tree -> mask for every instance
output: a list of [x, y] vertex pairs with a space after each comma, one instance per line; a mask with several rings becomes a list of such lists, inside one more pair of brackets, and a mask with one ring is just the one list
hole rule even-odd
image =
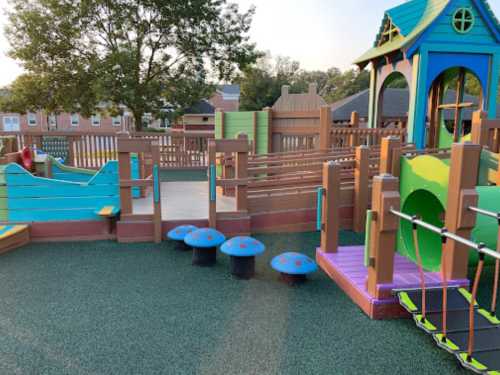
[[299, 63], [283, 57], [279, 57], [272, 61], [271, 57], [268, 55], [258, 60], [257, 64], [246, 69], [237, 80], [241, 87], [240, 109], [245, 110], [260, 110], [265, 107], [272, 106], [281, 94], [281, 86], [290, 85], [290, 93], [300, 93], [307, 92], [309, 83], [316, 83], [318, 87], [318, 93], [328, 102], [333, 102], [354, 94], [369, 87], [370, 75], [367, 70], [350, 70], [343, 72], [337, 68], [332, 68], [325, 72], [321, 71], [307, 71], [300, 69]]
[[240, 14], [238, 7], [222, 0], [12, 0], [7, 32], [11, 48], [10, 55], [23, 63], [25, 69], [32, 75], [48, 82], [63, 93], [64, 98], [57, 98], [58, 107], [89, 114], [93, 112], [101, 101], [108, 103], [112, 111], [118, 111], [123, 104], [134, 114], [136, 127], [140, 130], [143, 114], [150, 113], [155, 117], [166, 104], [174, 108], [187, 106], [208, 95], [214, 88], [207, 83], [209, 74], [219, 80], [228, 80], [239, 70], [254, 62], [258, 56], [248, 36], [254, 8]]

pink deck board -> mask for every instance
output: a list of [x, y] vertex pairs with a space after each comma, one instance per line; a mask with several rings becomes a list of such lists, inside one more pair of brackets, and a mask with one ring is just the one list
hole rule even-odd
[[[361, 292], [370, 300], [375, 304], [384, 303], [394, 303], [396, 298], [381, 300], [376, 300], [368, 294], [365, 287], [368, 273], [367, 269], [364, 265], [364, 246], [347, 246], [339, 248], [337, 253], [325, 253], [318, 250], [318, 254], [332, 266], [338, 272]], [[379, 286], [382, 289], [411, 289], [420, 287], [420, 277], [417, 265], [406, 258], [396, 253], [394, 263], [394, 274], [393, 283]], [[437, 287], [442, 286], [442, 281], [440, 273], [425, 272], [424, 276], [427, 287]], [[467, 286], [470, 282], [466, 280], [451, 280], [447, 282], [451, 286]]]

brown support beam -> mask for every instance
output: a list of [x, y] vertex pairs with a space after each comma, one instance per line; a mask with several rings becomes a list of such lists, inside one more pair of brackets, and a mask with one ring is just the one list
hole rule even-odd
[[368, 207], [369, 181], [369, 146], [360, 146], [356, 148], [355, 157], [354, 184], [354, 201], [353, 224], [353, 230], [356, 232], [363, 232], [365, 229], [366, 215], [366, 211]]
[[393, 153], [395, 149], [401, 149], [401, 141], [399, 137], [390, 136], [382, 139], [381, 145], [380, 156], [380, 171], [379, 169], [380, 174], [392, 174], [393, 170]]
[[221, 129], [221, 138], [219, 139], [224, 139], [225, 137], [225, 114], [223, 110], [219, 109], [218, 111], [220, 114], [221, 121], [220, 125]]
[[265, 110], [263, 111], [267, 113], [267, 132], [268, 142], [267, 153], [272, 153], [273, 151], [273, 121], [272, 123], [273, 113], [272, 108], [267, 107], [263, 109]]
[[394, 257], [396, 245], [396, 237], [399, 221], [397, 217], [389, 212], [391, 208], [398, 210], [400, 205], [399, 187], [399, 183], [398, 179], [388, 174], [384, 174], [379, 176], [375, 176], [373, 180], [372, 191], [372, 205], [373, 219], [371, 225], [371, 240], [369, 245], [370, 259], [370, 264], [368, 268], [368, 274], [367, 289], [369, 294], [378, 298], [387, 296], [381, 296], [378, 287], [381, 284], [389, 284], [393, 282], [394, 262]]
[[254, 111], [252, 115], [253, 116], [252, 121], [253, 119], [253, 154], [255, 155], [257, 152], [257, 112]]
[[322, 209], [322, 218], [321, 241], [320, 249], [324, 252], [329, 253], [333, 253], [337, 252], [338, 244], [338, 236], [340, 224], [340, 199], [341, 169], [342, 169], [340, 164], [334, 161], [323, 163], [323, 185], [324, 193]]
[[[467, 207], [464, 207], [464, 199], [470, 199], [469, 194], [465, 196], [466, 191], [474, 191], [477, 184], [481, 146], [468, 142], [464, 143], [456, 143], [452, 145], [448, 189], [447, 204], [445, 216], [445, 226], [451, 232], [465, 238], [470, 238], [471, 231], [475, 223], [464, 221], [463, 217], [467, 217]], [[443, 256], [444, 272], [447, 279], [463, 279], [467, 278], [469, 251], [467, 247], [455, 241], [448, 240], [444, 248]]]
[[484, 147], [486, 146], [490, 147], [490, 130], [487, 123], [487, 113], [483, 111], [479, 110], [473, 113], [472, 122], [471, 135], [471, 139], [472, 143], [480, 145]]
[[[246, 179], [248, 176], [248, 151], [244, 152], [237, 152], [235, 160], [236, 167], [235, 168], [235, 178], [239, 180], [242, 179]], [[235, 189], [236, 207], [237, 211], [244, 211], [248, 210], [247, 193], [247, 185], [238, 185]], [[238, 136], [238, 140], [244, 140], [248, 142], [247, 134], [241, 134]]]
[[[359, 116], [358, 112], [354, 111], [351, 114], [350, 123], [350, 127], [353, 129], [358, 129], [359, 127]], [[350, 146], [353, 147], [359, 146], [359, 134], [355, 133], [354, 132], [351, 136], [350, 142]]]
[[320, 109], [320, 123], [319, 146], [320, 150], [326, 150], [330, 149], [331, 145], [331, 129], [332, 123], [331, 114], [331, 110], [330, 106], [322, 106]]

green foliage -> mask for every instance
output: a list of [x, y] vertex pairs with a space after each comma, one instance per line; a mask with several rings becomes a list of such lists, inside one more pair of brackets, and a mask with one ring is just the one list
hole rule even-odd
[[370, 75], [368, 71], [350, 70], [343, 72], [336, 68], [332, 68], [327, 71], [307, 71], [300, 69], [299, 63], [279, 56], [274, 62], [268, 55], [258, 61], [256, 65], [248, 68], [241, 74], [237, 81], [240, 85], [241, 91], [240, 106], [241, 110], [253, 111], [272, 106], [281, 94], [281, 86], [286, 85], [290, 86], [290, 93], [302, 93], [307, 92], [309, 83], [317, 83], [318, 93], [328, 102], [333, 102], [354, 94], [369, 87]]
[[[134, 114], [136, 126], [140, 127], [143, 114], [150, 113], [155, 117], [167, 104], [175, 109], [185, 107], [212, 93], [213, 87], [207, 83], [209, 75], [218, 80], [229, 80], [239, 70], [254, 62], [258, 56], [248, 36], [254, 9], [240, 14], [238, 7], [223, 0], [83, 0], [79, 1], [57, 0], [12, 0], [7, 35], [11, 45], [10, 55], [21, 62], [36, 85], [19, 84], [24, 88], [17, 92], [18, 84], [13, 85], [12, 90], [16, 105], [26, 108], [31, 105], [37, 90], [50, 94], [50, 107], [77, 110], [84, 114], [94, 113], [100, 102], [106, 102], [113, 113], [119, 112], [124, 105]], [[43, 101], [35, 105], [43, 107], [49, 106]]]

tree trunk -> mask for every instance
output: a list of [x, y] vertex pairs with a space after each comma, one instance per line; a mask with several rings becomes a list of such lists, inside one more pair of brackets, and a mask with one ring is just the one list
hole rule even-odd
[[142, 121], [143, 116], [143, 112], [135, 112], [135, 111], [133, 112], [134, 118], [134, 127], [136, 132], [142, 131], [143, 124]]

